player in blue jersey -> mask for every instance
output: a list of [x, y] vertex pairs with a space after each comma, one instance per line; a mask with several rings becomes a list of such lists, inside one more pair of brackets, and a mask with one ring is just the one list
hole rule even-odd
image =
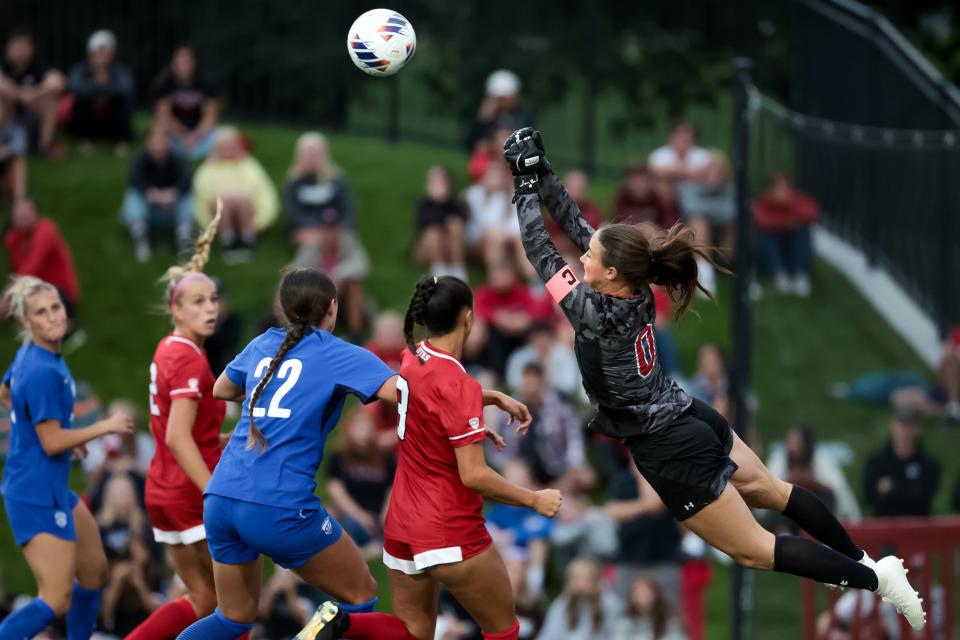
[[297, 269], [286, 274], [280, 284], [279, 302], [288, 327], [272, 328], [256, 338], [229, 364], [214, 386], [214, 395], [222, 400], [243, 401], [242, 416], [205, 490], [204, 521], [214, 568], [218, 607], [214, 614], [198, 621], [180, 634], [180, 640], [224, 640], [237, 638], [251, 627], [257, 615], [263, 554], [340, 601], [323, 606], [298, 638], [317, 640], [340, 637], [341, 632], [356, 640], [368, 638], [405, 640], [410, 637], [400, 619], [371, 611], [376, 602], [376, 584], [359, 550], [314, 494], [315, 479], [328, 435], [338, 421], [347, 394], [355, 395], [364, 403], [378, 398], [397, 403], [396, 373], [367, 350], [345, 342], [331, 334], [337, 315], [336, 289], [327, 276], [313, 269]]
[[74, 381], [60, 351], [67, 324], [66, 310], [55, 286], [34, 277], [26, 276], [15, 279], [5, 294], [11, 314], [20, 324], [24, 341], [0, 386], [0, 403], [12, 411], [10, 447], [3, 475], [2, 491], [6, 515], [17, 545], [21, 546], [38, 585], [38, 598], [0, 622], [0, 640], [20, 640], [33, 637], [66, 613], [68, 640], [86, 640], [91, 637], [99, 610], [100, 591], [107, 578], [108, 567], [97, 524], [89, 510], [68, 487], [71, 456], [86, 443], [106, 433], [133, 433], [132, 419], [118, 414], [88, 427], [73, 429]]

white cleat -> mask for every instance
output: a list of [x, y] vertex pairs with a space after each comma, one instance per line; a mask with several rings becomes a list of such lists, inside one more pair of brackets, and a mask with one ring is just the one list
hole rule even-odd
[[875, 563], [874, 567], [878, 580], [878, 588], [876, 592], [884, 601], [893, 605], [899, 613], [903, 615], [914, 630], [919, 631], [925, 627], [926, 615], [923, 609], [922, 600], [910, 584], [906, 576], [907, 572], [903, 565], [903, 560], [894, 556], [886, 556]]

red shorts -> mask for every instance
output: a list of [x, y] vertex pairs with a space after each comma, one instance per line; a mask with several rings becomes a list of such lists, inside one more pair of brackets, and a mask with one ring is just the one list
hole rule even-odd
[[432, 546], [422, 546], [394, 540], [387, 536], [384, 540], [383, 562], [388, 568], [397, 570], [409, 575], [415, 575], [422, 574], [426, 568], [438, 565], [454, 563], [469, 559], [487, 550], [492, 544], [492, 538], [487, 534], [486, 539], [469, 544], [439, 548]]
[[207, 539], [203, 519], [203, 503], [174, 503], [157, 504], [147, 500], [146, 508], [153, 530], [155, 540], [159, 543], [168, 544], [191, 544]]

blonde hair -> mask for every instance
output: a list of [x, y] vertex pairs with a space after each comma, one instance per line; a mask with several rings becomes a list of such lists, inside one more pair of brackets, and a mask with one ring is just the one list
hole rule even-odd
[[[41, 292], [48, 291], [59, 295], [59, 291], [52, 284], [33, 276], [11, 276], [9, 284], [3, 295], [8, 307], [7, 315], [14, 318], [17, 322], [21, 323], [26, 315], [28, 299]], [[31, 333], [26, 328], [22, 328], [18, 334], [19, 338], [25, 341], [31, 339]]]
[[[145, 517], [137, 502], [136, 493], [136, 486], [127, 474], [115, 474], [105, 483], [104, 496], [101, 508], [97, 516], [97, 522], [102, 527], [109, 527], [119, 522], [125, 522], [133, 533], [138, 537], [144, 529]], [[125, 521], [121, 521], [111, 498], [121, 484], [126, 484], [130, 492], [131, 502], [129, 514]]]
[[294, 156], [288, 174], [289, 179], [297, 179], [310, 173], [300, 166], [300, 157], [302, 150], [308, 146], [317, 146], [323, 150], [326, 160], [313, 174], [318, 184], [323, 184], [331, 181], [341, 176], [342, 172], [339, 166], [335, 164], [329, 154], [329, 148], [326, 136], [319, 132], [309, 131], [300, 135], [295, 146]]
[[215, 129], [212, 139], [212, 143], [215, 145], [219, 142], [229, 139], [237, 139], [241, 138], [239, 129], [231, 125], [221, 125]]
[[190, 259], [183, 265], [175, 265], [169, 268], [161, 278], [160, 281], [165, 283], [165, 293], [164, 304], [168, 305], [174, 303], [173, 294], [183, 278], [192, 273], [202, 273], [204, 267], [209, 259], [213, 241], [217, 231], [222, 212], [222, 200], [218, 197], [216, 203], [216, 212], [213, 218], [195, 242], [194, 252]]
[[719, 165], [725, 177], [729, 178], [731, 175], [731, 167], [728, 159], [723, 150], [716, 148], [710, 148], [708, 150], [710, 161]]

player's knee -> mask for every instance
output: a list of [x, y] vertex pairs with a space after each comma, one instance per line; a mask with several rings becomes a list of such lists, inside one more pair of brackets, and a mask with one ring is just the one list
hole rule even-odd
[[110, 567], [104, 555], [96, 561], [92, 561], [88, 560], [86, 566], [77, 572], [77, 581], [81, 587], [91, 590], [102, 589], [107, 585], [110, 579], [111, 573]]
[[377, 597], [377, 584], [374, 578], [368, 571], [366, 575], [353, 586], [348, 593], [343, 596], [342, 600], [351, 605], [359, 605], [367, 603], [373, 600]]
[[738, 491], [746, 503], [751, 507], [782, 510], [785, 505], [786, 497], [790, 493], [784, 494], [781, 486], [782, 482], [771, 476], [760, 476], [747, 482], [736, 485]]
[[772, 569], [773, 559], [759, 545], [733, 550], [730, 554], [736, 563], [748, 569], [768, 570]]
[[[217, 606], [217, 599], [215, 590], [204, 585], [195, 587], [189, 590], [189, 599], [197, 612], [199, 617], [204, 617], [212, 614]], [[234, 620], [243, 621], [238, 618], [225, 612], [226, 616]]]
[[42, 590], [38, 595], [53, 611], [58, 618], [66, 615], [70, 608], [72, 593], [72, 585], [66, 585], [53, 588], [48, 587]]
[[[254, 600], [239, 606], [228, 606], [224, 605], [219, 607], [220, 613], [229, 620], [241, 624], [249, 624], [255, 622], [258, 612], [257, 602]], [[214, 611], [211, 608], [211, 613]]]

